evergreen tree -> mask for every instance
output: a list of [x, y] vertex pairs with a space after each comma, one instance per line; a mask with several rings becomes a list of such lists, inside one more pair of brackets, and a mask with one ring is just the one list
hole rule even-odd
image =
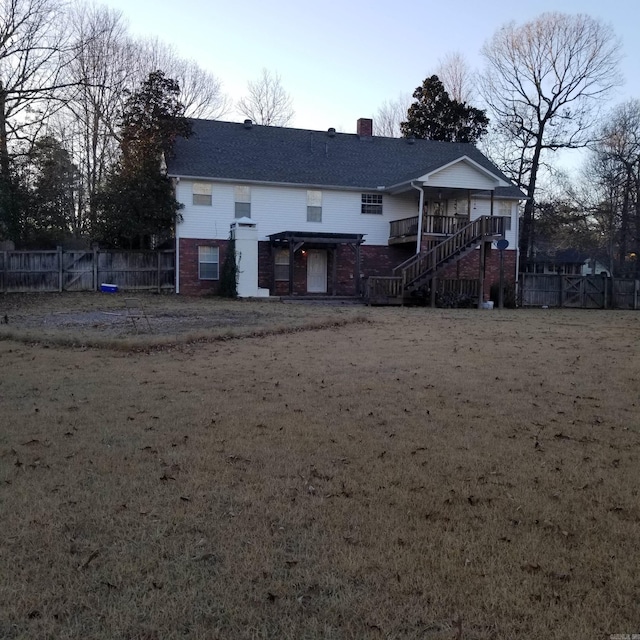
[[161, 169], [164, 159], [171, 153], [173, 144], [178, 136], [187, 137], [190, 133], [190, 124], [184, 117], [184, 108], [179, 99], [179, 87], [176, 81], [164, 77], [162, 70], [151, 73], [140, 89], [129, 96], [123, 109], [120, 145], [121, 157], [108, 179], [106, 186], [99, 198], [101, 214], [102, 240], [110, 245], [133, 249], [148, 249], [170, 236], [181, 206], [176, 200], [171, 181]]
[[458, 101], [451, 99], [443, 84], [436, 75], [425, 79], [422, 85], [414, 91], [413, 96], [415, 100], [408, 110], [407, 115], [407, 120], [400, 125], [402, 135], [406, 137], [453, 142], [459, 142], [475, 144], [487, 131], [489, 121], [484, 111]]
[[79, 177], [77, 168], [73, 163], [68, 152], [56, 138], [46, 136], [35, 142], [30, 154], [31, 188], [29, 213], [27, 223], [31, 244], [42, 246], [58, 244], [71, 235], [79, 237], [81, 233], [76, 216], [77, 193], [79, 185]]

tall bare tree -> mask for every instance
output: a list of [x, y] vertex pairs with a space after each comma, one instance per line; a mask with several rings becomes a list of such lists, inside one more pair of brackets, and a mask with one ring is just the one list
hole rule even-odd
[[97, 220], [96, 196], [106, 177], [107, 171], [116, 158], [118, 151], [116, 135], [117, 121], [125, 99], [125, 90], [133, 85], [134, 79], [132, 68], [136, 59], [136, 49], [128, 34], [126, 22], [120, 12], [100, 5], [77, 4], [69, 15], [69, 21], [77, 52], [67, 71], [67, 76], [71, 87], [67, 93], [65, 108], [56, 119], [53, 129], [72, 155], [80, 171], [82, 188], [78, 204], [79, 232], [89, 232], [95, 228]]
[[194, 60], [182, 58], [173, 47], [155, 38], [138, 42], [137, 71], [137, 82], [143, 82], [150, 73], [160, 69], [169, 77], [178, 82], [180, 89], [180, 101], [184, 105], [186, 117], [197, 118], [218, 119], [224, 116], [231, 108], [231, 103], [223, 88], [222, 82], [211, 72], [203, 68]]
[[248, 94], [237, 102], [237, 109], [240, 114], [261, 125], [274, 126], [286, 126], [291, 122], [295, 114], [293, 107], [292, 99], [282, 86], [280, 75], [263, 68], [260, 76], [257, 80], [248, 82]]
[[[598, 207], [608, 213], [611, 249], [610, 253], [611, 261], [618, 272], [630, 271], [629, 264], [625, 264], [630, 254], [640, 257], [640, 100], [634, 99], [617, 106], [608, 117], [601, 130], [601, 137], [594, 146], [594, 151], [589, 165], [592, 183], [599, 195]], [[640, 277], [640, 260], [636, 259], [631, 266], [635, 278]]]
[[519, 26], [512, 22], [502, 27], [484, 47], [482, 52], [487, 66], [481, 80], [481, 90], [495, 124], [504, 135], [511, 139], [519, 152], [521, 168], [521, 184], [526, 188], [527, 197], [521, 227], [520, 249], [522, 264], [530, 257], [537, 180], [543, 155], [547, 151], [584, 146], [592, 138], [594, 121], [603, 97], [621, 81], [618, 69], [620, 57], [620, 43], [609, 25], [583, 14], [544, 13], [534, 20]]
[[62, 71], [70, 53], [68, 37], [63, 16], [65, 5], [59, 0], [0, 0], [0, 184], [2, 200], [0, 227], [0, 234], [16, 237], [19, 233], [19, 225], [11, 201], [11, 147], [25, 138], [33, 138], [33, 130], [46, 120], [53, 110], [59, 107], [58, 94], [64, 83]]
[[401, 94], [394, 100], [385, 101], [378, 109], [374, 121], [374, 134], [378, 136], [393, 137], [401, 137], [400, 123], [407, 119], [407, 112], [413, 100], [410, 94]]
[[439, 78], [452, 99], [458, 102], [473, 104], [476, 92], [475, 79], [472, 70], [464, 56], [459, 52], [453, 52], [445, 55], [439, 62], [435, 73]]

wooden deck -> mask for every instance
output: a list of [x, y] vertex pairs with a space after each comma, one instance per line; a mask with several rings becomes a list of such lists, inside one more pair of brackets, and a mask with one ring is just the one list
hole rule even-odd
[[[504, 217], [482, 216], [459, 229], [454, 233], [428, 249], [413, 256], [393, 269], [393, 276], [374, 276], [368, 279], [365, 295], [370, 304], [404, 304], [408, 296], [421, 297], [426, 289], [430, 290], [430, 296], [432, 307], [436, 305], [437, 282], [438, 274], [442, 272], [447, 265], [454, 263], [480, 245], [481, 249], [480, 255], [481, 265], [485, 265], [485, 242], [503, 237], [505, 225]], [[479, 280], [483, 279], [484, 266], [479, 270], [478, 293], [483, 287]], [[477, 305], [482, 302], [478, 294]]]

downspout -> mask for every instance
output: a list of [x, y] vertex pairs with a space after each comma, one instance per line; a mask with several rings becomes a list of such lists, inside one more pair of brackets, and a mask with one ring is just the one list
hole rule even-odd
[[417, 233], [416, 254], [420, 254], [421, 248], [422, 231], [423, 221], [424, 194], [424, 189], [415, 185], [413, 181], [409, 185], [420, 192], [419, 203], [418, 228]]
[[[180, 262], [179, 227], [179, 223], [178, 218], [176, 215], [175, 226], [175, 294], [179, 294], [180, 290], [179, 274], [180, 272], [179, 268]], [[177, 190], [180, 180], [179, 176], [173, 180], [174, 193], [174, 197], [177, 201]]]
[[175, 228], [175, 293], [178, 294], [180, 293], [180, 286], [179, 277], [180, 269], [179, 271], [180, 259], [180, 250], [179, 239], [178, 222], [176, 219]]

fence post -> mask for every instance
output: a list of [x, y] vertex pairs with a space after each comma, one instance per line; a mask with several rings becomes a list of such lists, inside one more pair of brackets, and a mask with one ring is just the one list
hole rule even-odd
[[60, 294], [63, 290], [63, 253], [62, 246], [58, 245], [57, 247], [58, 263], [58, 291]]
[[[609, 308], [609, 304], [608, 287], [609, 283], [608, 278], [604, 273], [602, 277], [603, 279], [603, 309]], [[611, 299], [611, 305], [613, 308], [613, 296], [614, 292], [612, 286]]]
[[98, 276], [98, 247], [94, 245], [93, 248], [93, 273], [92, 277], [94, 282], [92, 282], [94, 291], [99, 291]]
[[[161, 293], [161, 251], [157, 249], [157, 293]], [[334, 281], [334, 287], [335, 285], [335, 279]], [[335, 296], [335, 291], [334, 294]]]
[[8, 270], [9, 252], [5, 250], [3, 253], [3, 285], [1, 291], [6, 292], [8, 285]]
[[564, 278], [563, 274], [559, 273], [557, 275], [559, 279], [559, 307], [562, 308], [564, 304]]
[[638, 299], [639, 295], [640, 281], [636, 279], [634, 282], [634, 290], [633, 305], [633, 309], [636, 310], [638, 309]]
[[479, 257], [478, 287], [478, 299], [477, 308], [482, 310], [482, 305], [484, 301], [484, 287], [485, 265], [485, 259], [486, 243], [483, 237], [480, 244]]

